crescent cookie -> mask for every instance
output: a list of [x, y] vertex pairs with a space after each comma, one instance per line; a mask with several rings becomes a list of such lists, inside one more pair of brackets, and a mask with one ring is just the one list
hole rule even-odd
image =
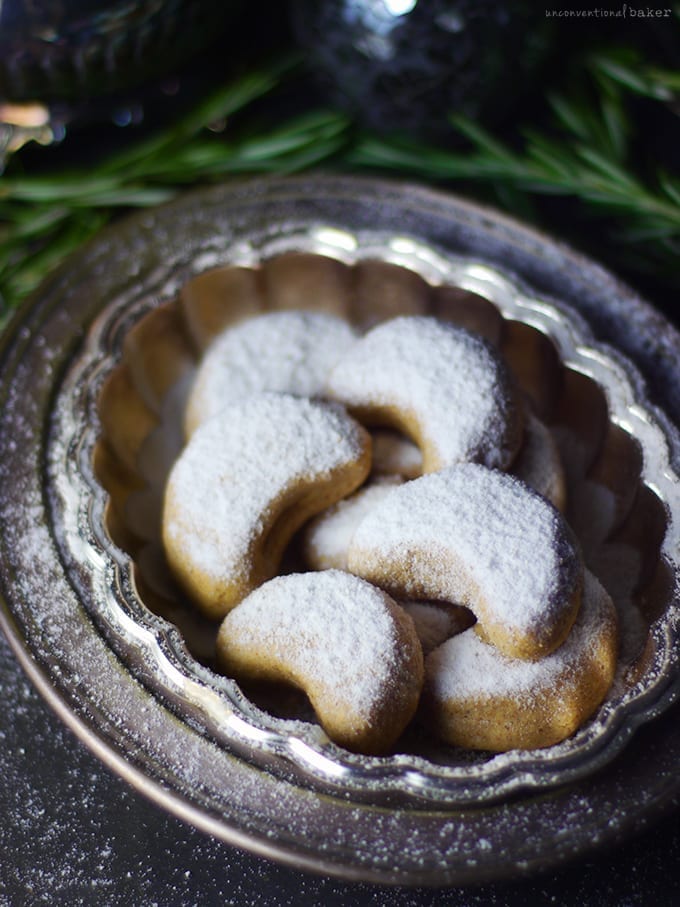
[[579, 609], [582, 578], [582, 561], [575, 537], [563, 517], [551, 504], [515, 477], [474, 464], [462, 464], [398, 485], [368, 513], [354, 532], [348, 555], [349, 570], [382, 587], [397, 599], [435, 599], [467, 606], [477, 618], [476, 631], [506, 654], [516, 658], [539, 659], [555, 649], [565, 638]]
[[512, 474], [519, 478], [550, 501], [559, 510], [564, 512], [566, 508], [566, 476], [558, 446], [549, 428], [532, 414], [528, 414], [526, 419], [524, 439], [521, 449], [511, 469]]
[[347, 322], [338, 317], [319, 312], [290, 310], [263, 314], [239, 323], [218, 335], [207, 350], [198, 368], [187, 404], [185, 416], [185, 433], [188, 438], [198, 426], [218, 412], [229, 400], [239, 400], [251, 394], [264, 391], [274, 391], [304, 397], [319, 396], [330, 368], [341, 354], [355, 342], [356, 334]]
[[387, 752], [416, 712], [423, 683], [423, 654], [412, 620], [387, 594], [359, 578], [338, 570], [278, 576], [257, 589], [225, 617], [217, 638], [218, 662], [225, 673], [238, 679], [287, 681], [304, 690], [329, 738], [348, 749], [368, 753]]
[[221, 617], [254, 588], [276, 573], [284, 550], [293, 533], [310, 518], [359, 486], [370, 470], [370, 435], [338, 406], [280, 394], [264, 393], [228, 405], [196, 431], [172, 468], [166, 485], [162, 521], [162, 537], [169, 565], [192, 599], [210, 617]]
[[375, 327], [349, 348], [332, 369], [327, 380], [327, 395], [345, 404], [360, 421], [397, 428], [415, 441], [423, 452], [423, 472], [432, 472], [461, 461], [475, 461], [490, 467], [505, 469], [510, 465], [520, 446], [523, 428], [523, 411], [509, 373], [496, 351], [482, 338], [452, 324], [429, 316], [397, 317]]
[[423, 698], [423, 720], [440, 738], [453, 745], [499, 752], [515, 749], [529, 749], [551, 746], [570, 736], [601, 704], [614, 679], [618, 649], [617, 615], [610, 597], [594, 576], [586, 570], [582, 605], [574, 625], [562, 646], [541, 661], [533, 662], [509, 658], [468, 630], [450, 639], [426, 657], [426, 686]]

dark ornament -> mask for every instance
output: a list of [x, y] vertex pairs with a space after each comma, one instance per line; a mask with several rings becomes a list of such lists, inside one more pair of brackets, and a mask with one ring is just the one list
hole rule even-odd
[[549, 45], [551, 24], [543, 9], [523, 0], [501, 3], [492, 0], [296, 0], [293, 4], [293, 28], [325, 95], [373, 129], [440, 133], [446, 131], [449, 113], [459, 113], [487, 122], [498, 121], [509, 115], [535, 75]]

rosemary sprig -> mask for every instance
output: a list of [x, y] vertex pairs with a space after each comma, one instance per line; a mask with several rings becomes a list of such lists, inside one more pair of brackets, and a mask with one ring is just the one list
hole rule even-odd
[[525, 131], [526, 143], [522, 153], [515, 153], [507, 145], [499, 145], [477, 125], [461, 118], [454, 118], [458, 131], [476, 145], [476, 153], [460, 153], [437, 150], [414, 141], [381, 139], [369, 136], [363, 138], [352, 150], [350, 160], [354, 165], [394, 170], [436, 180], [480, 180], [510, 184], [532, 193], [574, 196], [608, 210], [625, 212], [637, 219], [655, 218], [672, 236], [680, 233], [680, 208], [677, 201], [680, 181], [667, 174], [659, 174], [657, 187], [650, 187], [589, 147], [577, 144], [568, 149], [531, 130]]
[[[88, 172], [81, 169], [43, 175], [6, 173], [0, 181], [0, 321], [63, 257], [99, 230], [118, 210], [155, 205], [171, 199], [183, 186], [245, 173], [292, 172], [308, 168], [336, 154], [347, 143], [349, 120], [342, 114], [319, 110], [307, 110], [284, 123], [243, 126], [237, 137], [228, 127], [231, 116], [252, 108], [257, 101], [272, 94], [292, 73], [294, 65], [277, 63], [260, 72], [251, 73], [219, 89], [168, 130], [144, 140], [102, 161]], [[216, 123], [228, 126], [220, 131], [211, 129]]]
[[589, 64], [594, 74], [601, 77], [601, 84], [607, 89], [607, 82], [617, 84], [638, 95], [665, 102], [677, 102], [680, 91], [680, 71], [666, 69], [646, 63], [638, 51], [630, 48], [626, 48], [613, 52], [603, 52], [590, 54]]
[[627, 266], [678, 276], [680, 255], [680, 177], [657, 166], [635, 168], [631, 146], [636, 131], [628, 103], [632, 94], [666, 104], [670, 110], [679, 113], [680, 74], [642, 65], [638, 57], [629, 53], [599, 54], [590, 55], [584, 66], [590, 77], [590, 96], [583, 98], [584, 85], [546, 96], [552, 116], [546, 128], [527, 127], [520, 131], [518, 143], [499, 139], [476, 123], [459, 116], [451, 116], [452, 125], [467, 144], [465, 151], [427, 145], [411, 138], [362, 135], [348, 154], [353, 166], [392, 171], [436, 182], [471, 184], [494, 189], [502, 206], [524, 218], [538, 219], [532, 200], [542, 196], [561, 196], [575, 201], [581, 208], [579, 221], [606, 221], [603, 241], [614, 257], [622, 250]]
[[[413, 176], [487, 198], [491, 189], [500, 207], [572, 240], [573, 230], [598, 224], [598, 257], [611, 260], [621, 253], [627, 271], [677, 279], [680, 250], [680, 178], [656, 163], [637, 132], [634, 103], [665, 107], [670, 116], [680, 113], [680, 73], [647, 64], [634, 49], [620, 48], [590, 54], [545, 94], [550, 114], [513, 135], [494, 134], [472, 121], [453, 116], [450, 121], [468, 147], [452, 149], [405, 138], [364, 134], [341, 112], [317, 109], [300, 84], [296, 61], [275, 62], [223, 85], [167, 129], [140, 140], [89, 168], [46, 174], [24, 173], [19, 153], [0, 180], [0, 321], [59, 261], [122, 210], [158, 204], [173, 197], [183, 187], [250, 173], [289, 173], [332, 162], [344, 168]], [[546, 221], [545, 198], [567, 198], [573, 220], [571, 237], [563, 223]], [[293, 88], [298, 98], [295, 114], [279, 113], [276, 93]]]

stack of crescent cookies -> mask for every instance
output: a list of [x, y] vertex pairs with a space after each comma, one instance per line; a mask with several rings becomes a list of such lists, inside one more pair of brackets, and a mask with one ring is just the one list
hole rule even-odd
[[[551, 746], [573, 734], [601, 704], [613, 682], [618, 652], [617, 616], [609, 595], [584, 565], [577, 539], [565, 518], [566, 485], [558, 448], [548, 427], [535, 416], [497, 350], [478, 334], [430, 316], [401, 316], [382, 322], [360, 335], [346, 320], [319, 311], [288, 310], [256, 315], [228, 327], [211, 342], [198, 367], [184, 415], [186, 443], [167, 478], [161, 532], [169, 566], [194, 606], [219, 623], [217, 654], [219, 669], [238, 681], [282, 681], [304, 691], [329, 739], [349, 750], [369, 754], [388, 754], [411, 723], [450, 745], [496, 752]], [[292, 573], [281, 567], [293, 539], [302, 553], [304, 568]]]

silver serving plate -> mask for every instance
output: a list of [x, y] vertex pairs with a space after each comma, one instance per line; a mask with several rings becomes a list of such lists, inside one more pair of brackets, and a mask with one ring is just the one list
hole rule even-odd
[[[260, 853], [349, 878], [438, 883], [482, 878], [564, 857], [570, 821], [557, 807], [569, 786], [596, 777], [599, 769], [621, 757], [637, 729], [670, 708], [680, 689], [678, 658], [680, 549], [680, 440], [664, 410], [649, 402], [640, 373], [619, 350], [596, 340], [588, 320], [572, 306], [534, 288], [510, 266], [448, 246], [426, 220], [447, 199], [425, 191], [359, 181], [321, 180], [264, 183], [252, 200], [239, 188], [217, 190], [137, 218], [96, 243], [36, 298], [16, 324], [3, 360], [6, 420], [1, 471], [4, 577], [8, 632], [36, 681], [63, 716], [105, 760], [151, 796], [206, 830]], [[234, 681], [214, 672], [188, 627], [155, 613], [144, 598], [144, 569], [110, 512], [115, 493], [103, 486], [97, 448], [111, 416], [101, 404], [122, 363], [132, 363], [132, 389], [122, 402], [156, 410], [152, 421], [130, 421], [134, 453], [160, 425], [166, 469], [178, 447], [177, 406], [193, 366], [173, 371], [160, 392], [149, 379], [144, 351], [128, 342], [140, 325], [174, 305], [181, 290], [201, 275], [226, 265], [256, 270], [283, 261], [296, 262], [317, 260], [351, 271], [384, 262], [429, 288], [455, 287], [488, 301], [516, 339], [508, 354], [540, 408], [544, 389], [540, 376], [524, 375], [523, 356], [538, 336], [538, 356], [588, 390], [583, 400], [606, 414], [605, 424], [586, 464], [572, 464], [575, 485], [590, 482], [607, 433], [632, 439], [623, 477], [606, 461], [596, 479], [615, 490], [632, 482], [635, 488], [601, 544], [621, 543], [637, 553], [644, 567], [619, 598], [633, 599], [642, 627], [622, 659], [614, 687], [598, 712], [569, 740], [544, 750], [477, 755], [408, 738], [393, 756], [370, 757], [351, 754], [332, 744], [312, 720], [278, 717], [246, 696]], [[537, 824], [533, 803], [538, 795], [546, 796], [541, 820], [551, 832], [532, 853], [526, 831]], [[477, 229], [493, 232], [486, 213], [449, 200], [451, 218], [478, 217]], [[375, 227], [347, 212], [369, 200], [377, 213]], [[127, 439], [113, 438], [123, 448], [117, 466], [135, 476], [135, 458], [125, 463]], [[379, 212], [386, 192], [404, 220]], [[34, 399], [26, 392], [32, 380], [38, 383]]]

